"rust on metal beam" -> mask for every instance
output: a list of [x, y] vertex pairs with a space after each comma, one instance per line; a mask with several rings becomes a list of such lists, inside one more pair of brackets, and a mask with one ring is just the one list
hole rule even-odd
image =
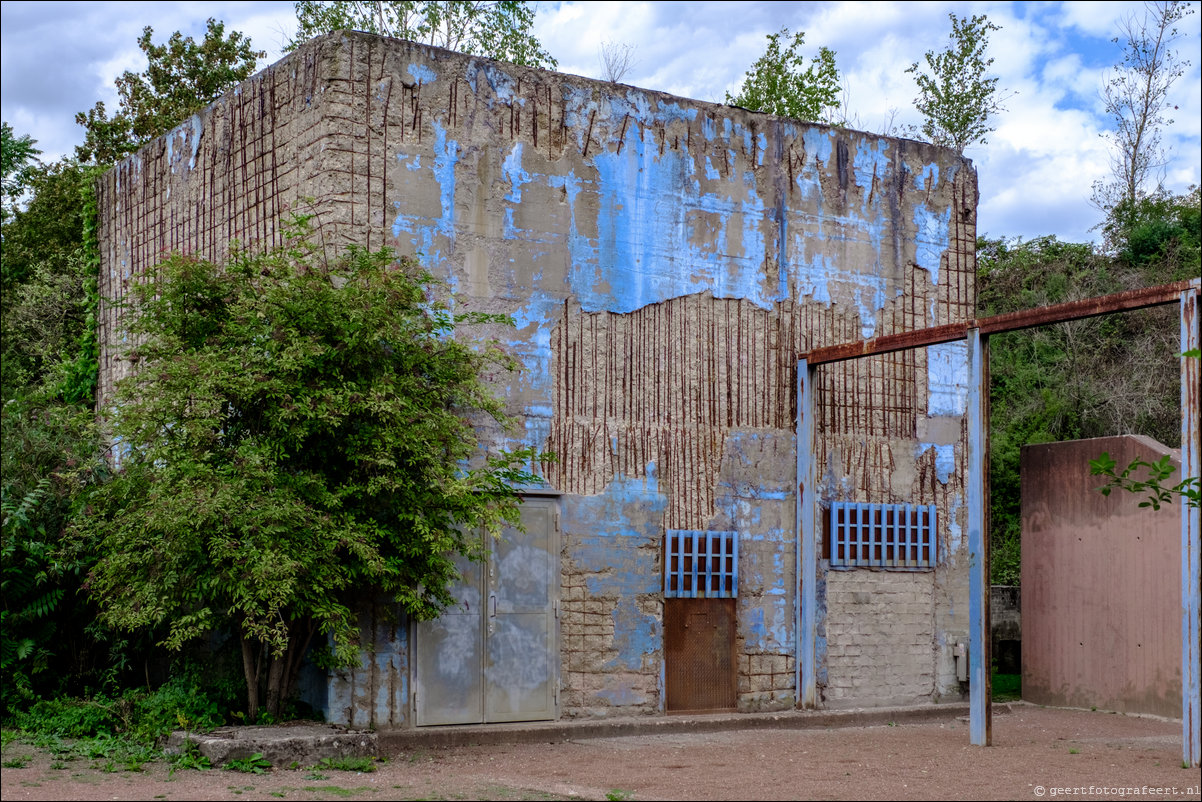
[[977, 321], [977, 325], [984, 335], [1038, 326], [1158, 305], [1177, 304], [1182, 293], [1198, 286], [1199, 280], [1193, 279], [1152, 287], [1133, 290], [1102, 296], [987, 317]]
[[887, 353], [966, 339], [969, 327], [976, 328], [986, 335], [1148, 307], [1178, 303], [1182, 293], [1200, 291], [1202, 279], [1190, 279], [1173, 283], [987, 317], [975, 321], [947, 324], [870, 339], [817, 348], [799, 355], [811, 366], [849, 360], [871, 355]]
[[953, 323], [866, 340], [813, 349], [804, 357], [810, 365], [823, 364], [848, 360], [870, 355], [881, 354], [927, 346], [966, 339], [968, 323]]

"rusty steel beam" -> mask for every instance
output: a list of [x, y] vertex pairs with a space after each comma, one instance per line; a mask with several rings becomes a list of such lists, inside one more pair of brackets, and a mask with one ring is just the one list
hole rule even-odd
[[849, 360], [871, 355], [888, 353], [966, 339], [968, 327], [967, 323], [948, 324], [832, 346], [816, 348], [803, 355], [810, 366]]
[[965, 339], [969, 328], [976, 328], [985, 335], [1154, 306], [1178, 303], [1182, 294], [1202, 287], [1202, 279], [1190, 279], [1168, 284], [988, 317], [962, 323], [947, 324], [870, 339], [817, 348], [798, 356], [806, 359], [810, 366], [850, 360], [871, 355], [888, 353]]
[[991, 334], [1009, 331], [1154, 306], [1180, 303], [1181, 294], [1199, 286], [1199, 279], [1178, 282], [1052, 305], [979, 319], [975, 324], [982, 334]]

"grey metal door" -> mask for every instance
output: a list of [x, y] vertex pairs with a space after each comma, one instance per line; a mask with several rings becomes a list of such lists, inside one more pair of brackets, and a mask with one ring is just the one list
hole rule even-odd
[[460, 604], [434, 621], [417, 624], [415, 642], [415, 710], [417, 726], [493, 722], [545, 720], [554, 718], [557, 686], [557, 601], [559, 581], [557, 518], [554, 500], [530, 498], [521, 506], [525, 533], [506, 526], [503, 537], [492, 542], [486, 564], [464, 562], [460, 565], [463, 581], [454, 593]]

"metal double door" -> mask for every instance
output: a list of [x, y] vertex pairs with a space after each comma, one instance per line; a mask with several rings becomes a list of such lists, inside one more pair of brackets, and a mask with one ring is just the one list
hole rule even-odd
[[506, 526], [502, 537], [491, 541], [489, 558], [483, 563], [463, 560], [459, 566], [463, 578], [454, 591], [458, 604], [433, 621], [417, 623], [415, 637], [415, 718], [417, 726], [545, 720], [556, 718], [558, 646], [557, 624], [559, 565], [556, 503], [553, 499], [529, 498], [522, 504], [521, 517], [525, 532]]

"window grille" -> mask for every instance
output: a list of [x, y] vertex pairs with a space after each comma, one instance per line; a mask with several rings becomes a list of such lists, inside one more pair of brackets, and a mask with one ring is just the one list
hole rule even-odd
[[664, 592], [666, 598], [737, 598], [738, 573], [738, 533], [731, 531], [670, 530], [666, 532], [664, 564]]
[[889, 504], [874, 504], [847, 502], [832, 502], [830, 508], [831, 534], [830, 567], [844, 569], [864, 567], [897, 570], [923, 570], [935, 567], [937, 550], [937, 518], [935, 505]]

